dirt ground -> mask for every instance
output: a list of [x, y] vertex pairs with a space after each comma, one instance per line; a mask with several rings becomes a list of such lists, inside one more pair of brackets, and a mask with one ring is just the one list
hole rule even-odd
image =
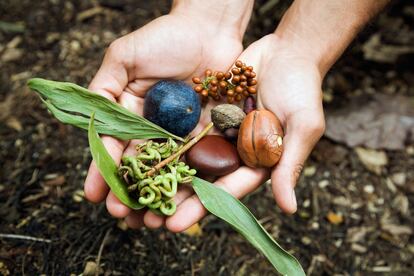
[[[103, 275], [273, 275], [274, 271], [265, 258], [223, 222], [209, 215], [201, 223], [203, 234], [199, 237], [170, 233], [163, 229], [134, 231], [126, 229], [124, 224], [108, 215], [104, 205], [92, 205], [82, 198], [82, 188], [90, 158], [85, 131], [61, 124], [50, 115], [35, 94], [25, 87], [28, 78], [36, 76], [74, 82], [86, 87], [99, 65], [105, 49], [112, 40], [137, 28], [169, 10], [169, 1], [103, 0], [48, 0], [36, 1], [0, 1], [0, 275], [60, 275], [79, 274], [90, 275], [96, 273], [97, 258]], [[267, 184], [243, 200], [270, 233], [287, 249], [297, 257], [309, 275], [414, 275], [414, 220], [411, 208], [414, 203], [414, 144], [408, 142], [402, 149], [378, 151], [387, 159], [378, 170], [366, 167], [354, 148], [324, 137], [318, 144], [307, 163], [297, 189], [299, 208], [295, 215], [289, 216], [282, 214], [275, 204]], [[407, 1], [394, 1], [391, 5], [365, 29], [327, 76], [324, 85], [324, 102], [328, 119], [332, 111], [346, 107], [352, 99], [377, 93], [414, 99], [414, 4]], [[256, 2], [254, 14], [245, 39], [246, 45], [273, 30], [288, 4], [282, 1], [262, 0]], [[13, 234], [34, 237], [39, 240], [20, 240], [7, 234]]]

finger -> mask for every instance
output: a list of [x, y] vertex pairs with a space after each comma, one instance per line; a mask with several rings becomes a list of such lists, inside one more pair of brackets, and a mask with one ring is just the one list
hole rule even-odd
[[106, 206], [109, 213], [113, 216], [119, 218], [123, 218], [127, 216], [131, 211], [131, 209], [126, 206], [110, 191], [106, 199]]
[[[226, 176], [220, 178], [214, 183], [218, 186], [237, 198], [243, 197], [254, 190], [268, 178], [269, 175], [266, 169], [253, 169], [246, 167], [241, 167], [236, 171]], [[196, 194], [184, 200], [178, 207], [176, 213], [172, 216], [166, 219], [166, 227], [173, 232], [180, 232], [185, 230], [197, 222], [206, 215], [207, 212], [198, 198]]]
[[299, 177], [304, 163], [314, 146], [321, 136], [324, 131], [324, 121], [322, 112], [310, 110], [296, 114], [290, 118], [287, 124], [286, 134], [283, 141], [284, 145], [284, 151], [280, 161], [272, 171], [271, 177], [272, 181], [272, 188], [275, 199], [280, 208], [287, 213], [292, 213], [296, 212], [297, 206], [296, 198], [294, 188]]
[[144, 224], [143, 222], [143, 218], [145, 213], [142, 211], [133, 211], [129, 213], [125, 219], [125, 221], [129, 228], [133, 229], [137, 229], [141, 228]]
[[[121, 94], [128, 81], [128, 76], [127, 71], [120, 60], [117, 60], [118, 57], [113, 45], [108, 50], [101, 66], [91, 83], [89, 87], [91, 90], [113, 101]], [[84, 185], [85, 196], [89, 200], [96, 203], [104, 200], [109, 190], [103, 178], [100, 174], [96, 166], [95, 162], [92, 162], [89, 169]], [[102, 136], [103, 143], [108, 152], [117, 164], [119, 164], [122, 153], [127, 143], [108, 136]]]
[[143, 221], [146, 227], [153, 229], [156, 229], [160, 227], [164, 224], [164, 220], [165, 220], [164, 216], [158, 215], [149, 210], [145, 213], [144, 218], [144, 220]]

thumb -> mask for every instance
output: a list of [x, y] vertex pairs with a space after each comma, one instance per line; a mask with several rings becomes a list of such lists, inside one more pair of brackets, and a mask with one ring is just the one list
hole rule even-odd
[[325, 126], [323, 112], [318, 110], [305, 110], [295, 114], [287, 120], [286, 134], [284, 138], [284, 151], [281, 160], [272, 171], [271, 176], [273, 194], [278, 205], [284, 212], [293, 213], [297, 211], [297, 203], [294, 188], [303, 168], [303, 165], [315, 144], [323, 134]]

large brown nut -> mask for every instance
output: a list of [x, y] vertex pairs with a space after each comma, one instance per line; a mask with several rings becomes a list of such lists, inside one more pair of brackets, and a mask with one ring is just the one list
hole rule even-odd
[[273, 167], [278, 162], [281, 157], [283, 149], [283, 130], [279, 120], [272, 112], [265, 110], [256, 110], [249, 113], [240, 125], [238, 137], [237, 147], [239, 155], [246, 165], [252, 167], [267, 167], [265, 168]]
[[220, 176], [229, 174], [239, 168], [240, 164], [240, 160], [235, 146], [224, 138], [224, 137], [216, 135], [207, 135], [186, 152], [185, 156], [187, 164], [192, 168], [196, 169], [198, 173], [204, 176]]

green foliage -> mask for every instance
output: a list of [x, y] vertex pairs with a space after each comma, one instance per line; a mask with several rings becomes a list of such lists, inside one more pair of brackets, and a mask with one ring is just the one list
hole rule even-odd
[[91, 113], [96, 112], [96, 120], [95, 125], [98, 133], [112, 136], [123, 140], [138, 139], [172, 138], [180, 141], [184, 141], [182, 138], [170, 133], [162, 128], [146, 119], [131, 112], [117, 104], [101, 96], [73, 83], [52, 81], [38, 78], [28, 80], [28, 86], [42, 96], [42, 100], [57, 119], [64, 123], [73, 125], [87, 130]]

